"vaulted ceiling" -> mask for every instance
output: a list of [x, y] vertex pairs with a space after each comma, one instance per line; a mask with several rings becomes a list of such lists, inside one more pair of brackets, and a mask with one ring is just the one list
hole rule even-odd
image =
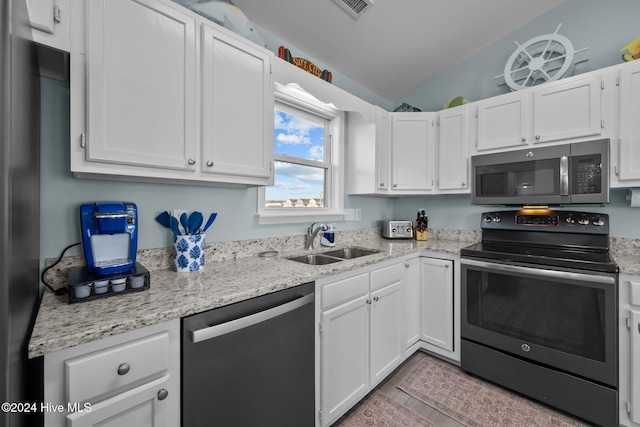
[[[290, 43], [302, 52], [291, 52], [295, 56], [304, 53], [357, 82], [386, 99], [395, 102], [469, 57], [561, 3], [561, 0], [374, 0], [356, 20], [332, 0], [233, 0], [234, 4], [243, 11], [247, 18], [274, 35]], [[364, 2], [364, 0], [344, 0], [348, 3]]]

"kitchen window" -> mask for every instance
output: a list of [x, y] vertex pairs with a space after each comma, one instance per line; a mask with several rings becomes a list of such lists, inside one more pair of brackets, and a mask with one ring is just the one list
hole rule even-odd
[[297, 86], [276, 84], [274, 118], [274, 186], [258, 188], [258, 218], [260, 224], [288, 223], [316, 221], [334, 221], [343, 219], [343, 168], [341, 160], [343, 154], [344, 114], [332, 106], [319, 101]]

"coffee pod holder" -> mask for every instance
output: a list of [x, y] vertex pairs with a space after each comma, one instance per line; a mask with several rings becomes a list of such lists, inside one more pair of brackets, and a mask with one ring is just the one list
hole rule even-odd
[[97, 275], [93, 273], [89, 273], [86, 266], [70, 269], [67, 280], [67, 295], [69, 304], [88, 301], [133, 292], [143, 291], [149, 289], [150, 285], [150, 276], [149, 271], [140, 264], [136, 262], [135, 266], [127, 272], [110, 275]]

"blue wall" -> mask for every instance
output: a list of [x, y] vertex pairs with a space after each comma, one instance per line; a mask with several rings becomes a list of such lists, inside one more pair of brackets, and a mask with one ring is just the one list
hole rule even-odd
[[565, 0], [564, 2], [509, 35], [467, 59], [396, 103], [397, 106], [404, 102], [426, 111], [438, 111], [453, 96], [461, 95], [470, 101], [476, 101], [510, 92], [503, 79], [493, 78], [504, 73], [505, 63], [517, 47], [514, 40], [522, 44], [536, 36], [553, 33], [561, 23], [559, 33], [569, 39], [576, 50], [588, 47], [588, 50], [576, 55], [576, 60], [587, 59], [588, 61], [576, 64], [573, 75], [579, 74], [611, 66], [622, 62], [619, 50], [632, 40], [640, 36], [640, 26], [638, 20], [640, 16], [640, 0]]

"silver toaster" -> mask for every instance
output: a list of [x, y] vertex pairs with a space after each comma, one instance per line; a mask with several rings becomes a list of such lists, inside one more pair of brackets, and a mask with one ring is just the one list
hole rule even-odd
[[382, 237], [393, 239], [411, 239], [414, 237], [413, 226], [412, 221], [406, 220], [387, 220], [383, 222], [382, 231]]

